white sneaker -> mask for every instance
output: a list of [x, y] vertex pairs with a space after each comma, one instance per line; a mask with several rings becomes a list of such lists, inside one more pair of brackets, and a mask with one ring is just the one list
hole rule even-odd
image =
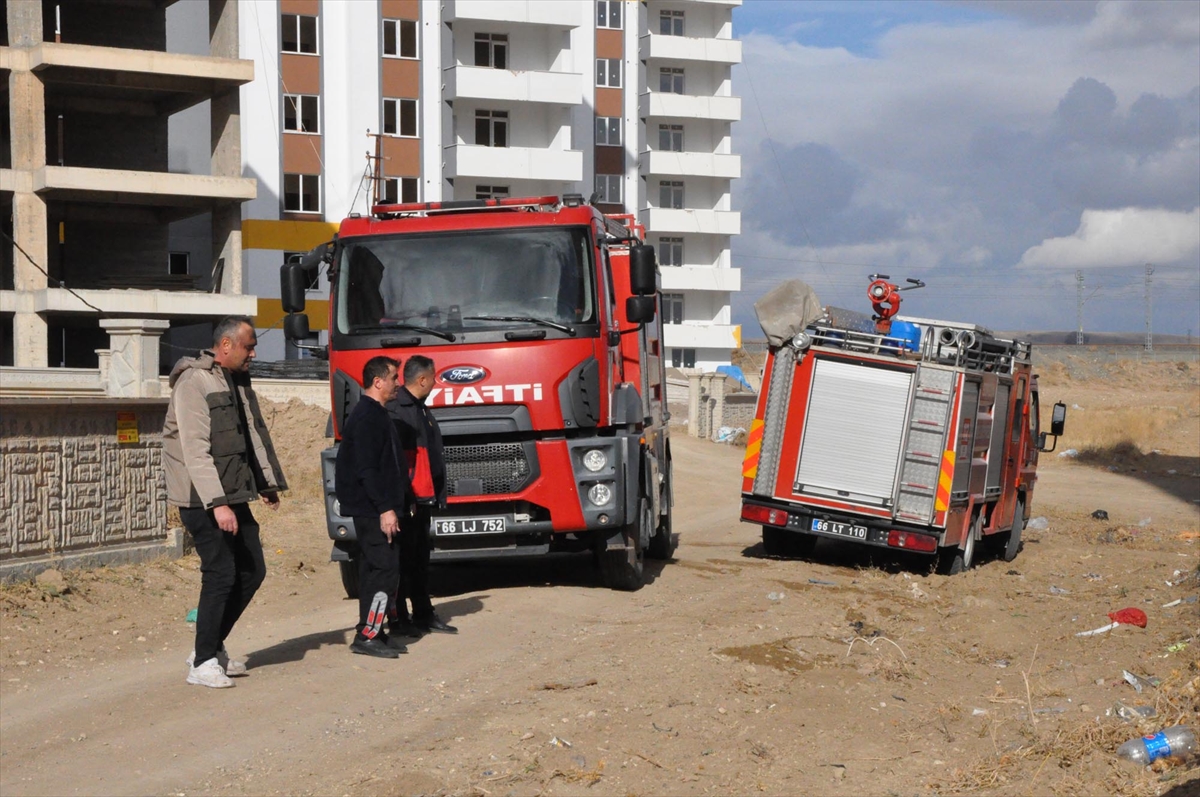
[[225, 673], [215, 657], [202, 663], [198, 666], [191, 666], [186, 681], [190, 684], [194, 684], [214, 688], [224, 688], [233, 687], [234, 683]]
[[[224, 647], [217, 652], [217, 661], [226, 675], [230, 677], [238, 677], [247, 675], [248, 670], [244, 662], [230, 658]], [[186, 662], [190, 668], [194, 663], [195, 651], [193, 650], [186, 659]]]

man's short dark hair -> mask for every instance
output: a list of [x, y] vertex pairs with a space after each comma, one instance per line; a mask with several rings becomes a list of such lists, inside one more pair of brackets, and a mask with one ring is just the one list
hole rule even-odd
[[403, 373], [403, 377], [405, 385], [415, 383], [418, 378], [423, 375], [434, 370], [434, 361], [430, 358], [419, 354], [415, 354], [410, 356], [404, 364]]
[[217, 347], [225, 339], [236, 340], [238, 332], [243, 325], [247, 325], [253, 330], [254, 326], [253, 321], [250, 317], [243, 315], [231, 315], [223, 318], [214, 326], [212, 346]]
[[399, 362], [391, 357], [380, 355], [369, 359], [364, 366], [363, 373], [363, 380], [362, 384], [364, 389], [369, 389], [376, 378], [386, 378], [390, 370], [399, 368]]

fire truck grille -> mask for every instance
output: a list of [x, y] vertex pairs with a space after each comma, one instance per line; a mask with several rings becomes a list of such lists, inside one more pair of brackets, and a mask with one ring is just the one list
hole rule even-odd
[[[532, 474], [524, 446], [520, 443], [491, 443], [493, 444], [448, 446], [444, 450], [448, 490], [450, 496], [465, 494], [481, 494], [485, 495], [514, 493], [524, 488], [530, 480]], [[462, 489], [470, 485], [476, 489]]]

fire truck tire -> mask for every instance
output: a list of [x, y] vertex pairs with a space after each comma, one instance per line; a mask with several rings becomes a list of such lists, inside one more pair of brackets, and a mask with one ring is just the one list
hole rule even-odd
[[973, 566], [978, 539], [982, 531], [983, 515], [982, 511], [976, 511], [966, 538], [961, 547], [945, 548], [939, 552], [938, 565], [938, 572], [943, 575], [957, 575], [968, 570]]
[[788, 547], [788, 533], [779, 528], [771, 526], [762, 526], [762, 540], [764, 552], [770, 556], [786, 556]]
[[359, 596], [359, 564], [357, 560], [352, 559], [347, 561], [343, 560], [338, 562], [342, 583], [348, 598], [356, 600]]
[[1024, 500], [1020, 499], [1017, 504], [1011, 529], [1006, 536], [1004, 549], [1001, 556], [1005, 562], [1011, 562], [1016, 558], [1021, 548], [1021, 537], [1025, 523], [1024, 518]]
[[641, 541], [642, 537], [642, 529], [652, 523], [650, 504], [646, 497], [639, 499], [637, 520], [623, 528], [623, 535], [627, 546], [626, 550], [604, 551], [600, 553], [600, 565], [603, 581], [610, 589], [624, 591], [636, 591], [644, 585], [644, 552]]

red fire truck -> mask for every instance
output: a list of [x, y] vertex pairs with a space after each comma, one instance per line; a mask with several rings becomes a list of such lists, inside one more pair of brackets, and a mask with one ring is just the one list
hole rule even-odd
[[[309, 337], [303, 290], [326, 263], [330, 285], [329, 342], [316, 353], [329, 358], [334, 437], [361, 394], [360, 378], [365, 361], [379, 353], [402, 359], [416, 352], [434, 359], [437, 384], [427, 400], [443, 432], [449, 499], [429, 527], [435, 561], [592, 551], [597, 558], [607, 586], [632, 591], [643, 585], [643, 555], [669, 560], [675, 544], [671, 529], [671, 477], [658, 277], [653, 248], [642, 243], [643, 231], [630, 216], [605, 216], [577, 195], [375, 205], [369, 216], [352, 215], [341, 223], [335, 240], [281, 267], [281, 290], [287, 338], [296, 343]], [[328, 529], [348, 594], [357, 593], [355, 529], [352, 519], [341, 515], [333, 492], [336, 446], [321, 453]]]
[[[761, 525], [764, 549], [771, 555], [809, 555], [820, 537], [936, 555], [939, 572], [955, 574], [972, 567], [978, 545], [988, 545], [1007, 562], [1016, 557], [1032, 500], [1039, 450], [1046, 451], [1047, 434], [1039, 430], [1039, 395], [1028, 342], [1000, 338], [978, 325], [928, 319], [895, 317], [902, 289], [876, 274], [867, 294], [877, 310], [875, 317], [810, 302], [807, 317], [796, 317], [768, 353], [755, 420], [751, 423], [743, 469], [741, 520]], [[1060, 402], [1054, 406], [1050, 436], [1062, 434], [1066, 411]]]

